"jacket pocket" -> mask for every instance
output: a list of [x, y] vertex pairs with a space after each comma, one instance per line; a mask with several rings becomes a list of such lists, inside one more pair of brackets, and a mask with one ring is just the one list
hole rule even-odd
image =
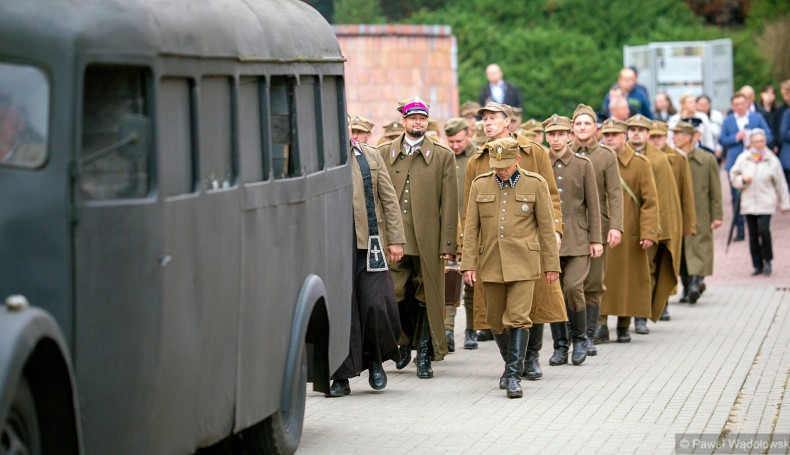
[[541, 271], [541, 250], [540, 245], [538, 241], [527, 241], [528, 255], [529, 271], [532, 279], [536, 279], [539, 278]]
[[532, 216], [532, 212], [534, 209], [534, 204], [536, 200], [536, 193], [522, 193], [520, 194], [516, 194], [515, 197], [516, 203], [514, 209], [514, 214], [517, 216]]
[[581, 217], [578, 220], [578, 224], [580, 228], [586, 231], [589, 231], [589, 227], [587, 218]]
[[481, 218], [487, 217], [491, 217], [495, 216], [496, 209], [495, 204], [495, 194], [478, 194], [476, 197], [476, 202], [478, 206], [478, 211]]

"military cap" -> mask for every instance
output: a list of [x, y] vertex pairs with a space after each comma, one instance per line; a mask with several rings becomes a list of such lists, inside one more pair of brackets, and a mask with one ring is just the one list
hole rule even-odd
[[444, 132], [447, 137], [453, 136], [463, 131], [468, 130], [468, 125], [465, 119], [461, 117], [456, 117], [448, 120], [444, 125]]
[[402, 133], [404, 129], [401, 123], [397, 122], [391, 122], [383, 127], [384, 131], [384, 137], [396, 137]]
[[680, 122], [674, 126], [671, 130], [676, 133], [685, 133], [691, 135], [692, 137], [695, 131], [694, 128], [690, 123], [684, 122]]
[[512, 117], [512, 109], [509, 105], [505, 104], [501, 104], [493, 102], [489, 102], [487, 105], [477, 110], [477, 115], [483, 115], [485, 111], [492, 112], [500, 112], [504, 113], [506, 117]]
[[652, 121], [646, 117], [640, 114], [636, 114], [625, 121], [627, 127], [639, 127], [644, 128], [649, 130], [652, 126]]
[[523, 109], [521, 108], [516, 107], [512, 107], [512, 115], [516, 117], [521, 117], [523, 113]]
[[537, 135], [535, 131], [527, 130], [522, 128], [518, 128], [515, 132], [520, 135], [525, 137], [528, 139], [533, 140], [535, 139]]
[[441, 132], [439, 126], [438, 121], [434, 119], [428, 119], [427, 131], [433, 131], [439, 133]]
[[429, 116], [429, 105], [416, 96], [412, 98], [407, 100], [401, 100], [405, 103], [403, 105], [399, 105], [399, 110], [402, 114], [404, 118], [410, 115], [419, 114]]
[[571, 121], [569, 118], [555, 114], [553, 114], [550, 118], [546, 119], [542, 124], [543, 129], [545, 132], [556, 131], [571, 131]]
[[528, 131], [535, 133], [544, 131], [543, 126], [541, 123], [534, 119], [530, 119], [519, 125], [519, 128]]
[[354, 116], [350, 122], [352, 130], [357, 130], [362, 131], [367, 133], [371, 132], [374, 126], [373, 122], [368, 119], [358, 116]]
[[579, 104], [574, 111], [572, 120], [574, 121], [578, 116], [586, 114], [590, 116], [595, 124], [598, 121], [596, 112], [593, 108], [587, 105], [583, 104]]
[[489, 142], [486, 146], [485, 149], [489, 155], [489, 165], [493, 168], [506, 168], [512, 165], [519, 154], [519, 145], [518, 140], [508, 137]]
[[619, 133], [626, 134], [627, 130], [627, 127], [625, 123], [621, 121], [615, 119], [609, 118], [602, 123], [601, 130], [603, 134], [610, 133]]
[[484, 126], [482, 121], [477, 121], [475, 125], [475, 131], [472, 140], [473, 144], [477, 147], [481, 147], [488, 139], [485, 133]]
[[460, 116], [463, 117], [473, 116], [477, 115], [477, 112], [480, 106], [477, 102], [468, 101], [461, 105], [459, 110], [460, 112]]
[[666, 136], [667, 134], [668, 128], [666, 123], [658, 120], [654, 120], [650, 129], [649, 134], [651, 136]]

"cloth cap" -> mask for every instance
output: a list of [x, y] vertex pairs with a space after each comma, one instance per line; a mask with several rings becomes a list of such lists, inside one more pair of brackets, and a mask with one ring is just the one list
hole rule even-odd
[[410, 115], [419, 114], [429, 116], [429, 106], [423, 101], [419, 97], [415, 97], [409, 100], [406, 100], [406, 103], [399, 109], [402, 114], [404, 118]]
[[351, 118], [351, 130], [357, 130], [362, 131], [367, 133], [371, 132], [374, 126], [373, 122], [366, 118], [358, 116]]
[[517, 140], [510, 137], [506, 137], [487, 143], [485, 149], [489, 155], [489, 165], [493, 168], [505, 168], [510, 166], [514, 163], [516, 158], [519, 154], [519, 144]]
[[650, 129], [649, 134], [651, 136], [666, 136], [667, 134], [668, 128], [667, 124], [661, 121], [654, 120]]
[[523, 113], [523, 109], [522, 108], [514, 107], [512, 109], [512, 115], [516, 117], [521, 117]]
[[441, 132], [439, 126], [438, 121], [434, 119], [429, 119], [428, 122], [427, 131], [434, 131], [438, 133], [440, 133]]
[[602, 122], [601, 130], [603, 134], [608, 133], [619, 133], [626, 134], [627, 130], [627, 126], [624, 122], [610, 118]]
[[384, 137], [396, 137], [402, 133], [404, 129], [401, 123], [397, 122], [391, 122], [383, 127], [384, 131]]
[[586, 114], [589, 115], [594, 123], [598, 121], [596, 112], [593, 108], [587, 105], [583, 104], [579, 104], [574, 111], [573, 116], [573, 122], [580, 115]]
[[569, 118], [555, 114], [553, 114], [550, 118], [546, 119], [542, 124], [543, 129], [545, 132], [556, 131], [571, 131], [571, 121]]
[[447, 137], [453, 136], [463, 131], [468, 130], [468, 125], [465, 119], [461, 117], [456, 117], [448, 120], [444, 125], [444, 132]]
[[461, 105], [459, 110], [461, 117], [476, 116], [477, 112], [480, 107], [479, 103], [468, 101]]
[[485, 107], [478, 109], [477, 114], [482, 116], [486, 111], [491, 112], [500, 112], [504, 113], [506, 117], [512, 117], [512, 109], [509, 105], [505, 104], [501, 104], [493, 102], [489, 102]]
[[690, 123], [684, 122], [680, 122], [674, 126], [671, 130], [676, 133], [683, 133], [688, 134], [691, 136], [695, 135], [694, 134], [694, 127]]
[[533, 133], [542, 132], [544, 131], [543, 126], [541, 123], [534, 119], [530, 119], [519, 125], [519, 128]]
[[652, 121], [646, 117], [640, 114], [636, 114], [625, 121], [627, 127], [639, 127], [647, 129], [651, 129], [652, 125]]

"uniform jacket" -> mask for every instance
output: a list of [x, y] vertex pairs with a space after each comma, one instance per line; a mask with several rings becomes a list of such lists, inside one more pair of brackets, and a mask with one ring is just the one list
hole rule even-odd
[[[741, 191], [740, 212], [745, 215], [772, 215], [778, 208], [784, 210], [790, 210], [790, 196], [782, 167], [780, 161], [767, 147], [761, 161], [755, 160], [749, 151], [738, 157], [730, 171], [730, 180], [733, 186]], [[743, 182], [743, 176], [749, 176], [753, 179], [748, 185]]]
[[589, 248], [591, 243], [602, 243], [601, 218], [595, 173], [592, 163], [585, 157], [575, 155], [567, 146], [564, 151], [556, 158], [550, 153], [550, 158], [561, 201], [564, 230], [560, 251], [560, 256], [583, 256], [591, 254]]
[[405, 132], [393, 140], [377, 147], [385, 163], [399, 201], [403, 201], [405, 197], [404, 188], [406, 180], [410, 178], [412, 216], [426, 297], [426, 308], [431, 329], [435, 360], [442, 360], [447, 353], [446, 338], [444, 334], [444, 294], [445, 288], [444, 269], [445, 261], [441, 260], [440, 253], [455, 254], [458, 219], [458, 194], [454, 155], [452, 151], [426, 136], [416, 157], [412, 157], [412, 167], [411, 171], [402, 146]]
[[[719, 142], [723, 147], [726, 153], [725, 169], [729, 171], [733, 165], [736, 159], [744, 149], [744, 142], [736, 140], [736, 136], [739, 131], [734, 113], [729, 113], [725, 119], [723, 124]], [[748, 122], [745, 129], [751, 129], [760, 128], [766, 131], [766, 142], [770, 144], [773, 138], [769, 125], [765, 121], [762, 115], [756, 112], [748, 112]]]
[[[458, 190], [459, 215], [460, 217], [465, 209], [464, 203], [464, 199], [466, 168], [468, 162], [471, 156], [474, 155], [477, 149], [470, 140], [465, 150], [460, 155], [455, 155], [456, 171]], [[462, 231], [462, 226], [459, 226], [459, 231]]]
[[697, 231], [696, 235], [685, 238], [683, 251], [689, 275], [697, 275], [706, 276], [713, 274], [713, 256], [714, 252], [713, 231], [710, 226], [712, 220], [723, 220], [721, 184], [718, 165], [714, 156], [700, 149], [695, 148], [687, 155], [691, 173], [697, 220]]
[[519, 169], [521, 176], [514, 188], [509, 187], [499, 188], [493, 171], [481, 175], [474, 180], [470, 190], [470, 200], [465, 229], [470, 239], [477, 238], [479, 242], [465, 241], [462, 258], [461, 271], [472, 270], [477, 271], [478, 281], [498, 283], [539, 279], [544, 271], [560, 271], [559, 257], [557, 252], [551, 201], [545, 179], [539, 175]]
[[612, 150], [593, 141], [591, 145], [585, 147], [576, 141], [571, 144], [571, 150], [577, 154], [587, 158], [592, 162], [595, 172], [601, 218], [602, 241], [606, 244], [609, 229], [616, 229], [623, 232], [623, 195], [620, 180], [619, 170], [616, 155]]
[[694, 203], [694, 195], [688, 159], [682, 154], [678, 152], [666, 143], [662, 149], [667, 158], [672, 169], [673, 176], [678, 189], [678, 193], [680, 200], [682, 216], [682, 231], [683, 235], [696, 233], [697, 228], [696, 213]]
[[[366, 158], [370, 168], [379, 234], [382, 240], [382, 245], [401, 244], [405, 241], [398, 200], [384, 161], [378, 151], [367, 145], [359, 144], [359, 148]], [[356, 233], [356, 243], [358, 249], [366, 249], [369, 235], [367, 214], [362, 177], [358, 162], [354, 156], [351, 167], [352, 177], [354, 224]], [[355, 153], [353, 148], [351, 154]]]
[[652, 317], [648, 256], [646, 251], [640, 244], [640, 240], [648, 239], [658, 243], [659, 229], [658, 197], [651, 167], [647, 158], [635, 154], [630, 146], [626, 145], [624, 150], [617, 155], [620, 175], [636, 196], [639, 204], [623, 188], [624, 214], [624, 229], [621, 243], [617, 247], [608, 250], [606, 260], [606, 274], [604, 280], [606, 290], [602, 298], [600, 314], [637, 317]]

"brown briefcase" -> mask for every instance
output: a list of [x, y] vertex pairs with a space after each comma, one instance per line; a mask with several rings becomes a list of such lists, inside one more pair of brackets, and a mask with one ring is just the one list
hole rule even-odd
[[457, 307], [460, 306], [463, 278], [459, 271], [460, 264], [454, 263], [450, 265], [446, 265], [445, 270], [445, 304], [449, 305], [451, 304]]

